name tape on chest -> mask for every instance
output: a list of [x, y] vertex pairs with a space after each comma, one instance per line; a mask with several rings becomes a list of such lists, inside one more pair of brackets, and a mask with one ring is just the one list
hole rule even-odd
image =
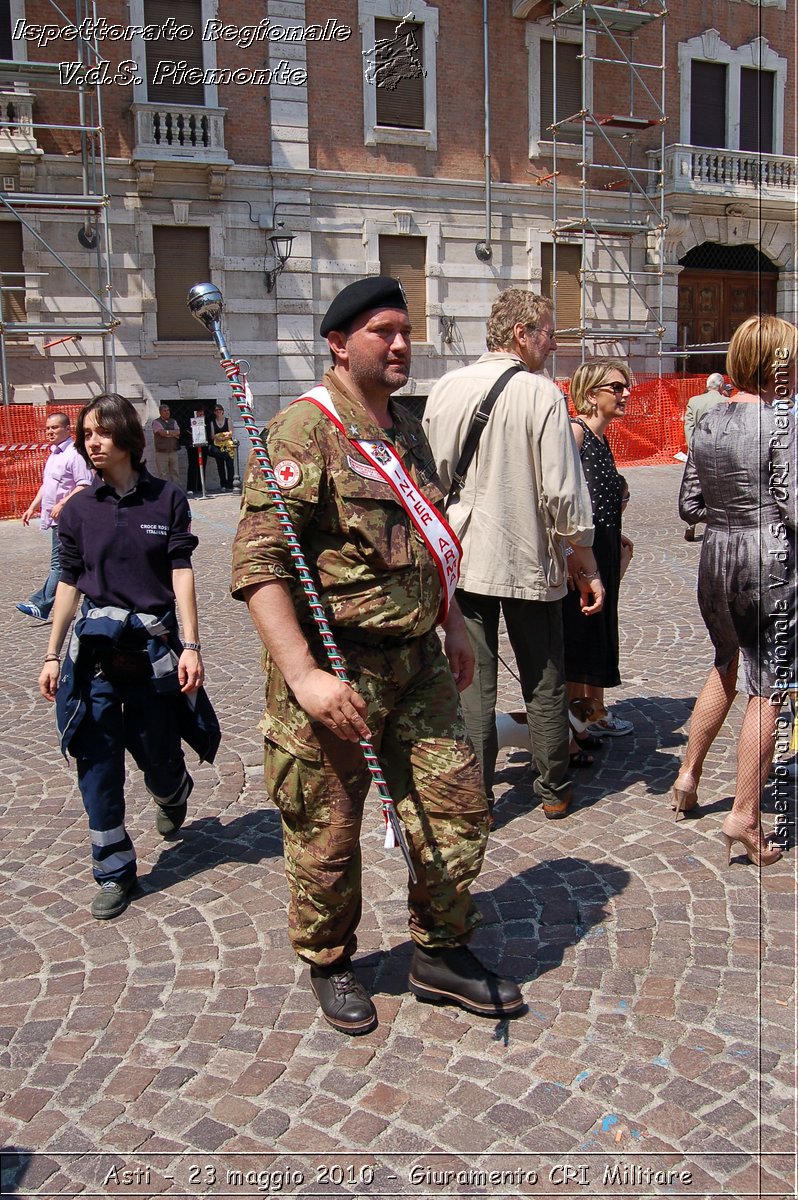
[[360, 462], [347, 455], [347, 462], [351, 470], [360, 477], [375, 481], [384, 482], [383, 478], [378, 470], [367, 463]]

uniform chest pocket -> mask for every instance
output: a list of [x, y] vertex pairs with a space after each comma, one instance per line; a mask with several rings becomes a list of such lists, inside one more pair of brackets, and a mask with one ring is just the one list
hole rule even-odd
[[[407, 565], [413, 560], [412, 537], [409, 518], [391, 486], [381, 478], [371, 478], [350, 467], [335, 476], [335, 486], [339, 532], [353, 548], [353, 552], [367, 562], [383, 568], [394, 569]], [[354, 460], [361, 470], [370, 465]]]
[[344, 499], [354, 501], [359, 499], [389, 502], [395, 498], [392, 487], [380, 474], [375, 466], [361, 458], [351, 455], [347, 455], [344, 466], [334, 474], [334, 488]]

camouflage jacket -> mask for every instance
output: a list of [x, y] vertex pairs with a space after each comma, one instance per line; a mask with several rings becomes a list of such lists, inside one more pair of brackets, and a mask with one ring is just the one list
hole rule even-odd
[[[283, 491], [283, 497], [330, 622], [357, 639], [416, 638], [433, 628], [443, 592], [434, 561], [392, 490], [351, 442], [340, 433], [329, 418], [311, 403], [294, 404], [275, 415], [264, 434], [273, 468]], [[251, 454], [246, 473], [241, 516], [233, 547], [232, 595], [241, 600], [243, 589], [271, 575], [289, 580], [300, 624], [307, 629], [312, 625], [312, 617], [257, 461]], [[430, 449], [419, 423], [399, 404], [393, 401], [394, 445], [409, 475], [430, 502], [438, 506], [443, 496]], [[324, 378], [344, 427], [361, 440], [376, 440], [386, 435], [330, 370]]]

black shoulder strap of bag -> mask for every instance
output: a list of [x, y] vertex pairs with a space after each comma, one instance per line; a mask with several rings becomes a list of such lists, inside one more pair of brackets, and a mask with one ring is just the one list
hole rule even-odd
[[459, 494], [464, 484], [468, 468], [475, 453], [480, 439], [497, 399], [512, 376], [524, 368], [519, 364], [514, 364], [497, 379], [481, 403], [472, 421], [459, 459], [454, 472], [450, 488], [443, 505], [444, 511]]

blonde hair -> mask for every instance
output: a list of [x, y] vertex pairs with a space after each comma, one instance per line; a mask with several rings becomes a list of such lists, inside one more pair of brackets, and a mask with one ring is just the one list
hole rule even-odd
[[612, 371], [616, 371], [622, 375], [627, 386], [631, 386], [631, 373], [627, 365], [622, 359], [604, 357], [587, 360], [577, 368], [572, 377], [570, 387], [570, 398], [576, 411], [583, 415], [590, 415], [593, 407], [587, 397], [598, 387], [602, 385]]
[[798, 354], [798, 330], [795, 325], [779, 317], [766, 315], [750, 317], [736, 329], [730, 341], [726, 362], [726, 372], [734, 386], [741, 391], [756, 394], [766, 388], [773, 381], [776, 370], [785, 368], [793, 362]]
[[486, 327], [486, 344], [489, 351], [505, 350], [513, 347], [514, 337], [514, 325], [519, 323], [536, 328], [544, 315], [553, 316], [553, 305], [549, 298], [517, 288], [508, 288], [500, 293], [491, 310]]

